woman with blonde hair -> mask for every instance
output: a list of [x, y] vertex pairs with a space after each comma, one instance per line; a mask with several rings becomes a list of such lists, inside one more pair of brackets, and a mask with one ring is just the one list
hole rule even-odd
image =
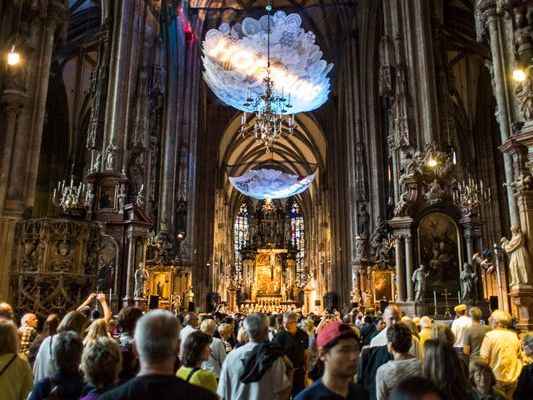
[[430, 339], [439, 339], [444, 341], [452, 345], [452, 347], [455, 342], [455, 336], [449, 325], [443, 322], [437, 322], [432, 325], [430, 336]]
[[56, 369], [53, 358], [53, 351], [58, 334], [68, 331], [73, 331], [82, 337], [88, 323], [88, 319], [82, 312], [76, 311], [69, 311], [61, 321], [57, 329], [57, 334], [48, 337], [44, 339], [37, 354], [33, 368], [34, 384], [48, 376], [54, 376]]
[[216, 327], [216, 322], [212, 319], [204, 319], [200, 326], [200, 330], [212, 338], [212, 340], [210, 344], [211, 352], [209, 356], [209, 359], [202, 364], [202, 368], [209, 370], [214, 374], [217, 379], [220, 377], [220, 373], [221, 369], [226, 357], [226, 352], [224, 344], [220, 338], [215, 338], [214, 335]]
[[425, 349], [424, 355], [423, 372], [427, 378], [434, 382], [438, 386], [440, 390], [447, 394], [450, 399], [454, 399], [469, 400], [473, 399], [473, 389], [469, 381], [466, 364], [459, 357], [453, 347], [453, 343], [440, 339], [428, 339], [425, 343], [424, 349]]
[[218, 331], [225, 347], [225, 348], [226, 353], [228, 353], [232, 350], [233, 346], [231, 344], [229, 340], [232, 335], [233, 331], [233, 328], [231, 324], [225, 323], [223, 323], [218, 326]]
[[238, 331], [237, 336], [237, 347], [239, 347], [249, 342], [249, 338], [248, 334], [243, 326], [241, 326]]
[[19, 337], [16, 325], [10, 320], [0, 318], [0, 386], [3, 400], [25, 400], [33, 387], [32, 372], [28, 362], [19, 356]]
[[107, 324], [104, 319], [100, 318], [95, 320], [91, 323], [87, 329], [86, 335], [83, 341], [84, 346], [90, 345], [98, 339], [102, 337], [108, 337], [108, 333]]
[[122, 367], [122, 357], [119, 345], [115, 340], [108, 337], [99, 337], [90, 344], [86, 345], [82, 355], [81, 368], [85, 376], [85, 380], [91, 387], [86, 396], [81, 398], [81, 400], [95, 400], [103, 393], [111, 389], [117, 384], [120, 371]]

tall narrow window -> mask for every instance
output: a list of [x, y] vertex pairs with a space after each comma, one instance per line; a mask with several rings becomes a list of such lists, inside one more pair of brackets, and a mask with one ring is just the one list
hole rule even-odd
[[297, 202], [293, 201], [290, 209], [291, 227], [291, 244], [296, 247], [298, 251], [296, 257], [296, 264], [297, 274], [304, 272], [305, 248], [305, 230], [303, 217], [301, 213], [300, 208]]
[[242, 271], [242, 260], [240, 250], [245, 246], [247, 241], [249, 237], [249, 212], [246, 203], [243, 202], [235, 219], [234, 226], [234, 247], [235, 265], [236, 271]]

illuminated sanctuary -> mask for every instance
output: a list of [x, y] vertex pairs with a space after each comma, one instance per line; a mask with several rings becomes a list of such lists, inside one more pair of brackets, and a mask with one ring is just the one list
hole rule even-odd
[[11, 303], [18, 315], [31, 310], [40, 316], [68, 311], [94, 291], [106, 293], [115, 314], [125, 305], [207, 313], [223, 303], [227, 311], [280, 311], [376, 310], [395, 302], [408, 314], [443, 317], [459, 303], [478, 306], [486, 313], [499, 307], [514, 314], [522, 331], [533, 327], [533, 23], [531, 2], [516, 0], [338, 0], [210, 0], [46, 1], [6, 0], [0, 2], [0, 255], [0, 300]]

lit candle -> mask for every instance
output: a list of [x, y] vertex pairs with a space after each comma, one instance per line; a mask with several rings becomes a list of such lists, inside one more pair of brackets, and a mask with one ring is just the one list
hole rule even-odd
[[434, 303], [436, 307], [437, 302], [436, 291], [433, 292], [434, 296]]
[[109, 300], [111, 303], [112, 295], [112, 288], [110, 288], [109, 291]]

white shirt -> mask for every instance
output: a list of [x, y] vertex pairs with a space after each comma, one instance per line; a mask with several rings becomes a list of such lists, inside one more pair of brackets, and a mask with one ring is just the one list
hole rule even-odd
[[464, 336], [466, 329], [472, 326], [472, 321], [470, 317], [463, 315], [453, 321], [451, 329], [454, 334], [456, 338], [455, 342], [454, 347], [463, 348], [464, 346]]
[[213, 337], [210, 345], [211, 351], [208, 361], [206, 361], [202, 364], [202, 368], [212, 371], [217, 379], [220, 377], [220, 372], [223, 364], [226, 358], [226, 354], [225, 347], [221, 339]]
[[[423, 349], [419, 339], [413, 335], [412, 338], [412, 343], [409, 352], [409, 354], [419, 359], [423, 359]], [[387, 336], [387, 326], [377, 335], [372, 339], [370, 343], [370, 347], [383, 346], [387, 345], [388, 341]]]
[[188, 325], [181, 329], [179, 334], [180, 338], [180, 352], [179, 356], [181, 360], [182, 359], [185, 341], [186, 339], [191, 333], [196, 331], [198, 329], [196, 329], [189, 325]]
[[45, 338], [42, 343], [36, 356], [36, 358], [33, 367], [34, 384], [41, 380], [48, 377], [55, 375], [57, 369], [53, 360], [53, 353], [57, 340], [57, 334]]
[[265, 373], [259, 381], [245, 384], [240, 381], [240, 377], [244, 369], [244, 364], [248, 354], [259, 343], [250, 342], [242, 346], [231, 351], [226, 358], [221, 371], [217, 394], [225, 400], [238, 400], [242, 399], [251, 400], [279, 400], [278, 393], [286, 389], [290, 384], [286, 374], [286, 367], [280, 356]]

